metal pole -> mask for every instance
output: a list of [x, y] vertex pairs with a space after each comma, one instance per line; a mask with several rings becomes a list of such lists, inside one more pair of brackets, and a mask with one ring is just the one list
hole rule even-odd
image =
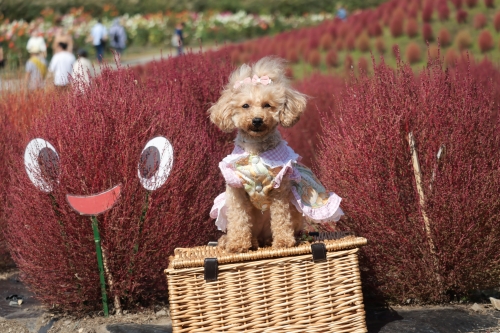
[[104, 316], [107, 317], [109, 316], [108, 307], [108, 302], [107, 297], [103, 263], [101, 245], [100, 240], [100, 236], [98, 228], [98, 221], [96, 216], [91, 216], [92, 226], [93, 230], [96, 249], [97, 258], [100, 280], [101, 290], [103, 306]]

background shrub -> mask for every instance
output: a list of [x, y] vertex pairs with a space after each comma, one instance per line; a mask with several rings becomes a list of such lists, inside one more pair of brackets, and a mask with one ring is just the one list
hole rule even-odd
[[438, 46], [436, 45], [429, 45], [427, 52], [428, 63], [429, 62], [433, 60], [439, 59], [440, 55], [440, 50]]
[[356, 37], [354, 33], [355, 32], [352, 32], [348, 34], [345, 40], [345, 46], [348, 51], [352, 51], [355, 49], [356, 45]]
[[425, 22], [431, 22], [434, 9], [434, 5], [433, 1], [426, 1], [424, 4], [422, 11], [422, 20]]
[[318, 50], [311, 50], [308, 55], [308, 63], [310, 64], [314, 67], [319, 67], [319, 66], [321, 62], [321, 55]]
[[478, 2], [478, 0], [465, 0], [466, 3], [469, 8], [472, 8], [476, 6]]
[[280, 128], [280, 131], [285, 139], [296, 152], [303, 157], [302, 161], [305, 165], [312, 166], [315, 164], [317, 156], [317, 148], [322, 132], [321, 126], [317, 126], [322, 122], [319, 112], [326, 111], [330, 113], [335, 113], [337, 109], [337, 103], [333, 100], [333, 95], [341, 93], [345, 86], [345, 82], [342, 78], [316, 73], [306, 78], [299, 81], [294, 85], [297, 90], [309, 96], [306, 110], [304, 115], [297, 124], [288, 129]]
[[458, 49], [462, 51], [469, 48], [471, 46], [472, 42], [472, 38], [467, 30], [460, 30], [455, 37], [455, 44], [457, 45]]
[[500, 12], [497, 12], [494, 17], [494, 22], [493, 22], [495, 30], [498, 32], [500, 31]]
[[484, 2], [486, 7], [489, 8], [493, 8], [495, 7], [494, 0], [485, 0]]
[[444, 62], [447, 67], [454, 67], [457, 60], [458, 60], [459, 56], [456, 50], [455, 50], [451, 48], [446, 51], [444, 59]]
[[359, 74], [363, 74], [367, 73], [369, 68], [369, 64], [366, 58], [364, 57], [360, 57], [358, 60], [358, 72]]
[[449, 19], [450, 11], [448, 6], [446, 2], [440, 2], [437, 9], [438, 13], [439, 20], [444, 21], [448, 20]]
[[[397, 302], [413, 299], [423, 302], [446, 302], [456, 295], [461, 298], [471, 290], [488, 288], [497, 285], [500, 273], [496, 265], [500, 258], [500, 204], [497, 195], [500, 184], [500, 159], [490, 159], [500, 150], [500, 123], [495, 115], [498, 110], [494, 101], [498, 94], [497, 75], [487, 76], [487, 70], [498, 71], [490, 64], [481, 69], [457, 70], [447, 74], [439, 65], [433, 65], [421, 72], [418, 80], [408, 65], [402, 65], [396, 70], [384, 66], [376, 67], [374, 76], [350, 82], [344, 94], [338, 100], [338, 116], [325, 123], [318, 153], [319, 175], [326, 185], [342, 197], [346, 218], [340, 223], [341, 227], [368, 238], [372, 245], [362, 249], [361, 264], [365, 288], [369, 294], [375, 292]], [[408, 139], [410, 131], [414, 137], [421, 171], [425, 200], [424, 206], [420, 207]], [[436, 154], [442, 146], [442, 153], [438, 159]], [[428, 231], [422, 211], [428, 219]]]
[[337, 67], [338, 65], [338, 54], [336, 50], [333, 49], [329, 51], [328, 52], [325, 59], [327, 66], [332, 67]]
[[378, 37], [375, 41], [375, 48], [380, 54], [384, 54], [386, 50], [385, 42], [384, 41], [382, 37]]
[[488, 30], [483, 30], [479, 35], [478, 40], [478, 44], [480, 49], [482, 53], [484, 53], [491, 50], [494, 46], [494, 42], [493, 38], [491, 34]]
[[446, 28], [443, 27], [439, 32], [438, 35], [438, 40], [440, 44], [440, 45], [444, 47], [449, 45], [451, 41], [451, 36], [449, 32]]
[[344, 62], [344, 67], [346, 71], [348, 71], [352, 70], [354, 66], [354, 62], [353, 57], [349, 54], [348, 53], [345, 57]]
[[426, 42], [428, 41], [429, 42], [434, 40], [434, 34], [432, 28], [432, 26], [428, 23], [424, 23], [422, 30], [422, 35], [423, 37]]
[[463, 4], [463, 0], [452, 0], [452, 2], [457, 10], [461, 9]]
[[403, 27], [405, 16], [404, 17], [404, 12], [402, 10], [398, 9], [393, 14], [393, 16], [390, 22], [390, 31], [393, 37], [398, 37], [402, 35], [403, 33]]
[[370, 37], [376, 37], [381, 36], [383, 32], [379, 22], [374, 22], [369, 26], [368, 31]]
[[485, 27], [487, 23], [487, 18], [483, 13], [479, 13], [474, 16], [474, 28], [479, 29], [481, 29]]
[[456, 15], [456, 19], [459, 24], [462, 23], [466, 23], [468, 14], [468, 12], [462, 9], [458, 9]]
[[[193, 55], [148, 64], [142, 71], [142, 79], [130, 70], [104, 71], [86, 94], [75, 94], [69, 98], [54, 99], [52, 111], [38, 120], [23, 141], [24, 146], [30, 138], [41, 137], [52, 143], [58, 151], [60, 171], [59, 181], [50, 194], [37, 190], [25, 174], [21, 151], [16, 153], [10, 190], [7, 234], [13, 257], [27, 284], [45, 304], [57, 304], [58, 310], [75, 312], [101, 309], [101, 299], [94, 243], [89, 219], [72, 211], [66, 202], [66, 194], [94, 194], [121, 183], [123, 190], [116, 207], [98, 217], [103, 247], [107, 257], [107, 263], [113, 282], [113, 288], [108, 288], [109, 299], [119, 298], [125, 308], [134, 308], [165, 296], [166, 284], [162, 270], [168, 265], [167, 259], [175, 247], [201, 245], [216, 238], [216, 229], [208, 214], [215, 197], [223, 189], [224, 183], [216, 166], [222, 157], [230, 151], [229, 138], [208, 122], [205, 111], [218, 97], [231, 69], [225, 56], [209, 54]], [[165, 185], [150, 194], [140, 185], [137, 172], [140, 154], [146, 142], [156, 135], [162, 135], [170, 139], [174, 147], [175, 165]]]
[[368, 52], [371, 48], [369, 35], [365, 32], [364, 32], [358, 37], [357, 42], [357, 47], [359, 51], [364, 52]]
[[326, 50], [324, 51], [331, 49], [331, 48], [333, 44], [333, 38], [330, 34], [326, 33], [321, 36], [320, 43], [319, 43], [322, 50]]
[[415, 37], [418, 33], [418, 23], [416, 19], [415, 18], [411, 18], [407, 20], [406, 25], [406, 34], [411, 38]]
[[420, 47], [417, 43], [413, 42], [411, 42], [407, 45], [405, 56], [406, 54], [406, 60], [411, 64], [419, 62], [421, 59], [421, 51]]

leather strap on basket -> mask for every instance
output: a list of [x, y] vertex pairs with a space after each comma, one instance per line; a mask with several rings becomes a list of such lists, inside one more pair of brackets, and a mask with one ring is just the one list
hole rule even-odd
[[311, 250], [313, 258], [313, 262], [317, 262], [326, 261], [326, 253], [327, 253], [325, 244], [323, 243], [313, 243], [315, 244], [311, 244]]
[[218, 263], [217, 258], [205, 258], [204, 263], [204, 277], [205, 281], [217, 281], [218, 273]]

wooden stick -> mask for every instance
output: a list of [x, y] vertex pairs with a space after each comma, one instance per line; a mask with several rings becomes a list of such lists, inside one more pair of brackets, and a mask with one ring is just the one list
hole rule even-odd
[[422, 183], [421, 169], [420, 166], [416, 149], [415, 148], [415, 141], [412, 132], [408, 133], [408, 138], [410, 149], [412, 156], [412, 161], [413, 167], [416, 183], [417, 189], [419, 196], [419, 200], [421, 211], [422, 216], [424, 221], [424, 225], [427, 236], [430, 249], [431, 253], [435, 256], [435, 246], [432, 239], [431, 235], [430, 222], [425, 210], [425, 196]]

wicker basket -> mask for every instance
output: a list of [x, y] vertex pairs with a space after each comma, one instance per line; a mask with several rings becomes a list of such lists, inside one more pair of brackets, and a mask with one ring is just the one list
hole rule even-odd
[[275, 250], [267, 248], [242, 254], [229, 254], [215, 247], [200, 247], [188, 249], [177, 248], [166, 272], [168, 284], [173, 332], [317, 332], [356, 333], [367, 332], [358, 263], [357, 248], [367, 243], [365, 238], [350, 236], [338, 236], [333, 239], [302, 243], [294, 248]]

